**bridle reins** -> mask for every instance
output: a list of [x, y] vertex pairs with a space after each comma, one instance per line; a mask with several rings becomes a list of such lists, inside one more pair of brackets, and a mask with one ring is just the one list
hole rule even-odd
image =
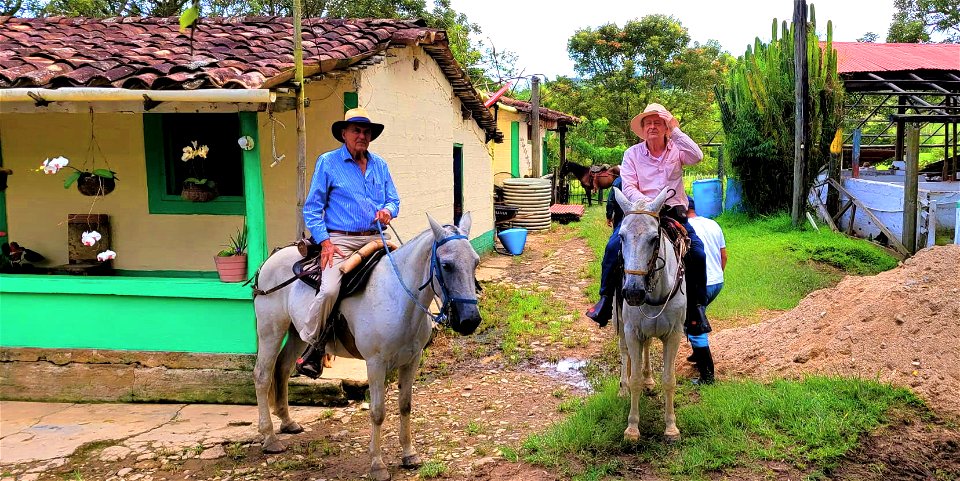
[[[453, 240], [469, 240], [467, 236], [460, 234], [454, 234], [433, 242], [431, 257], [430, 275], [424, 284], [419, 287], [418, 291], [422, 291], [429, 285], [433, 291], [433, 298], [440, 297], [441, 301], [439, 313], [435, 315], [421, 303], [405, 283], [390, 250], [386, 246], [386, 242], [381, 225], [380, 234], [388, 258], [402, 288], [419, 309], [438, 324], [449, 327], [449, 317], [448, 313], [453, 304], [478, 304], [477, 299], [460, 298], [451, 296], [449, 289], [444, 279], [437, 251], [439, 247]], [[435, 279], [440, 288], [439, 294], [433, 284]]]
[[[647, 215], [654, 218], [658, 221], [658, 231], [657, 236], [656, 249], [650, 258], [646, 266], [646, 270], [632, 269], [627, 269], [625, 265], [623, 271], [626, 274], [644, 276], [647, 280], [647, 286], [655, 284], [659, 280], [652, 277], [662, 270], [666, 265], [666, 259], [660, 255], [660, 246], [662, 241], [662, 237], [665, 235], [664, 228], [660, 226], [660, 213], [647, 210], [632, 210], [624, 212], [624, 217], [631, 215]], [[679, 291], [681, 287], [684, 275], [682, 246], [683, 240], [678, 240], [672, 243], [677, 260], [677, 269], [675, 279], [674, 286], [670, 294], [661, 303], [644, 303], [647, 305], [662, 306], [660, 312], [653, 316], [649, 316], [643, 311], [642, 306], [637, 306], [643, 316], [651, 319], [659, 317], [665, 310], [668, 303]], [[664, 262], [661, 266], [657, 267], [657, 260]]]

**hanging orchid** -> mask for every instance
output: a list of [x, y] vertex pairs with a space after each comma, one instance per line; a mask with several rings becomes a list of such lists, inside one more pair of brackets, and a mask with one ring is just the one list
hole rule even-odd
[[111, 250], [107, 250], [102, 252], [97, 255], [97, 260], [100, 262], [106, 262], [104, 261], [115, 259], [117, 256], [116, 252]]
[[185, 162], [195, 158], [196, 157], [206, 158], [209, 151], [209, 149], [207, 145], [198, 146], [198, 141], [192, 141], [190, 145], [187, 146], [182, 149], [183, 153], [181, 160]]
[[88, 246], [93, 246], [102, 238], [101, 234], [96, 231], [84, 231], [81, 237], [81, 241], [83, 245]]
[[37, 170], [42, 171], [46, 174], [56, 174], [59, 170], [63, 168], [69, 164], [69, 160], [61, 156], [50, 159], [46, 159], [42, 164]]

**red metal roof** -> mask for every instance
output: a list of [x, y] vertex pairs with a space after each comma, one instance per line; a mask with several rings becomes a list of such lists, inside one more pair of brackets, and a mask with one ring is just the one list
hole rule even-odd
[[929, 70], [947, 70], [960, 71], [960, 44], [925, 44], [891, 43], [841, 42], [834, 42], [833, 45], [838, 55], [838, 74], [865, 72]]

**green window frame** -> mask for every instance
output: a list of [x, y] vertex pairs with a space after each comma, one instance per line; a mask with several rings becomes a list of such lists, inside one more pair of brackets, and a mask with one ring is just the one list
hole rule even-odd
[[220, 196], [208, 202], [194, 202], [183, 199], [179, 196], [168, 194], [166, 189], [168, 178], [166, 158], [177, 153], [166, 152], [164, 137], [164, 119], [177, 114], [143, 114], [143, 120], [148, 202], [149, 213], [154, 214], [193, 215], [244, 215], [246, 210], [245, 196]]

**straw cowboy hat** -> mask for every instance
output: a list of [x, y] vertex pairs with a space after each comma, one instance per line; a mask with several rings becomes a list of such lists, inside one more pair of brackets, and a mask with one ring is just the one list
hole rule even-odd
[[[642, 140], [646, 140], [645, 135], [641, 127], [642, 120], [645, 118], [658, 115], [662, 112], [672, 115], [665, 107], [657, 103], [651, 103], [646, 107], [642, 113], [634, 117], [631, 121], [631, 130]], [[678, 126], [679, 122], [673, 117], [667, 126], [667, 137], [671, 136], [672, 129]]]
[[372, 122], [367, 112], [364, 108], [358, 107], [345, 112], [343, 121], [334, 122], [332, 126], [332, 134], [339, 142], [343, 143], [342, 130], [351, 124], [362, 124], [371, 127], [372, 132], [371, 141], [375, 140], [383, 132], [384, 125]]

